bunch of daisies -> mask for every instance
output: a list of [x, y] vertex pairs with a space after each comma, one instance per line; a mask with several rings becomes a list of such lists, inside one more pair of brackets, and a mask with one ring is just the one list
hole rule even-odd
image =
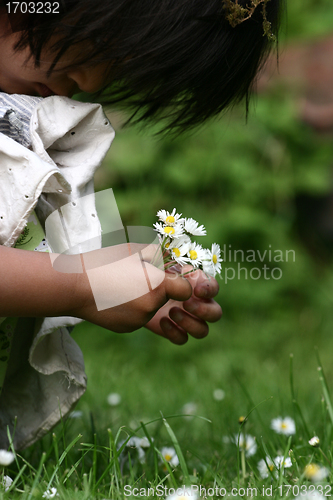
[[182, 214], [176, 213], [176, 207], [171, 213], [165, 210], [158, 210], [157, 216], [160, 222], [154, 223], [154, 229], [159, 233], [163, 256], [165, 269], [177, 264], [183, 266], [188, 264], [193, 266], [193, 271], [200, 268], [206, 274], [213, 277], [221, 272], [221, 264], [222, 260], [220, 246], [214, 242], [211, 249], [206, 249], [196, 242], [192, 241], [192, 236], [202, 236], [206, 235], [206, 229], [192, 218], [181, 218]]

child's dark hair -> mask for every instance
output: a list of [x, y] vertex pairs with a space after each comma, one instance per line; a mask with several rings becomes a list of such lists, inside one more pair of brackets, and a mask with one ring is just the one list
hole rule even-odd
[[[225, 0], [62, 0], [59, 14], [23, 15], [20, 19], [21, 40], [17, 46], [18, 51], [29, 44], [37, 65], [43, 48], [53, 34], [58, 36], [58, 42], [54, 45], [55, 57], [51, 70], [57, 70], [55, 63], [72, 45], [87, 41], [85, 52], [77, 59], [77, 64], [93, 64], [108, 62], [109, 71], [105, 81], [110, 82], [97, 97], [105, 104], [120, 104], [132, 108], [132, 121], [161, 118], [166, 118], [166, 129], [185, 130], [204, 121], [245, 97], [247, 106], [252, 83], [272, 44], [270, 37], [264, 34], [263, 24], [268, 22], [273, 36], [278, 34], [281, 0], [268, 0], [264, 2], [265, 11], [258, 5], [249, 19], [233, 27], [226, 18]], [[246, 7], [254, 0], [232, 0]]]

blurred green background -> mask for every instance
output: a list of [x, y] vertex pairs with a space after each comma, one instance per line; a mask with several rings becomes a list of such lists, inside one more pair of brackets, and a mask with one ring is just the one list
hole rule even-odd
[[[222, 248], [256, 252], [256, 262], [241, 262], [225, 255], [218, 299], [224, 311], [221, 321], [211, 326], [210, 335], [202, 341], [191, 339], [184, 347], [175, 346], [143, 329], [130, 334], [119, 335], [88, 324], [78, 325], [73, 334], [84, 353], [89, 382], [88, 391], [77, 407], [84, 412], [83, 421], [75, 422], [75, 429], [90, 428], [92, 422], [99, 429], [137, 426], [141, 420], [147, 422], [160, 416], [180, 414], [185, 403], [196, 403], [196, 413], [212, 420], [211, 424], [198, 419], [187, 421], [180, 417], [174, 419], [172, 424], [179, 438], [209, 457], [221, 446], [222, 435], [237, 431], [237, 419], [261, 401], [274, 396], [258, 408], [265, 421], [280, 414], [292, 414], [289, 380], [289, 354], [294, 354], [294, 376], [297, 394], [311, 430], [316, 430], [320, 424], [310, 419], [322, 399], [314, 347], [318, 347], [329, 384], [333, 385], [332, 351], [333, 347], [333, 276], [330, 235], [320, 231], [313, 219], [312, 203], [319, 203], [332, 191], [333, 138], [330, 134], [320, 135], [299, 118], [299, 97], [293, 87], [281, 83], [258, 95], [252, 102], [246, 124], [245, 105], [239, 106], [219, 120], [201, 127], [190, 135], [174, 139], [152, 137], [154, 130], [141, 131], [135, 128], [119, 129], [110, 151], [96, 178], [96, 190], [113, 188], [124, 225], [153, 225], [157, 209], [176, 210], [206, 226], [208, 236], [200, 240], [207, 246], [216, 241]], [[290, 0], [284, 30], [280, 38], [280, 64], [290, 42], [308, 43], [329, 34], [333, 24], [333, 5], [331, 0]], [[245, 269], [237, 276], [238, 263], [250, 272], [253, 267], [261, 269], [260, 279], [245, 278]], [[120, 393], [123, 402], [116, 407], [110, 407], [105, 399], [110, 392]], [[282, 252], [284, 262], [275, 262], [269, 259], [269, 250]], [[212, 393], [217, 387], [225, 390], [225, 399], [216, 402]], [[225, 268], [235, 269], [236, 278], [225, 282]], [[281, 269], [281, 279], [273, 279], [270, 272], [275, 266]], [[296, 258], [285, 261], [285, 250], [293, 250]], [[213, 446], [201, 447], [208, 437]], [[117, 123], [120, 117], [111, 113], [111, 120]], [[265, 280], [262, 269], [265, 264], [268, 270]]]

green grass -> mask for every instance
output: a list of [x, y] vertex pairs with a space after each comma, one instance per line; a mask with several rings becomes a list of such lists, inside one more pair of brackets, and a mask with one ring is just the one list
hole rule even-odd
[[[148, 339], [143, 332], [140, 344], [136, 334], [114, 337], [108, 332], [99, 332], [98, 336], [94, 335], [93, 327], [88, 329], [80, 326], [75, 336], [83, 345], [101, 352], [107, 343], [113, 347], [104, 358], [101, 371], [88, 357], [87, 371], [91, 381], [90, 388], [79, 404], [83, 417], [68, 420], [40, 442], [25, 452], [17, 455], [15, 464], [5, 469], [5, 474], [17, 479], [9, 492], [0, 494], [0, 498], [40, 498], [46, 489], [56, 487], [61, 499], [120, 499], [137, 497], [125, 495], [135, 488], [178, 488], [192, 485], [204, 488], [224, 488], [229, 494], [232, 488], [244, 488], [236, 498], [242, 497], [247, 488], [271, 489], [273, 498], [294, 497], [293, 493], [315, 487], [328, 492], [331, 479], [332, 432], [333, 418], [331, 398], [322, 370], [316, 370], [316, 353], [313, 351], [312, 369], [308, 367], [308, 380], [298, 380], [300, 360], [296, 358], [288, 359], [284, 377], [278, 378], [276, 368], [263, 363], [259, 369], [259, 358], [244, 360], [243, 367], [247, 372], [247, 378], [232, 362], [226, 363], [227, 351], [224, 357], [210, 341], [210, 355], [200, 356], [198, 344], [192, 343], [174, 355], [172, 346], [165, 345], [163, 341]], [[273, 459], [278, 455], [292, 458], [292, 466], [277, 474], [263, 479], [258, 472], [258, 462], [268, 456]], [[293, 417], [296, 422], [296, 434], [290, 437], [275, 433], [270, 427], [271, 419], [280, 415]], [[127, 448], [124, 441], [133, 435], [149, 438], [150, 446], [145, 451], [145, 458], [142, 464], [135, 448]], [[239, 432], [256, 437], [257, 452], [247, 458], [236, 444]], [[308, 463], [318, 464], [329, 469], [329, 475], [317, 484], [304, 476], [305, 468]], [[179, 458], [179, 465], [174, 467], [162, 461], [160, 452], [163, 446], [174, 447]], [[110, 407], [105, 400], [109, 392], [117, 392], [123, 397], [119, 405]], [[183, 404], [189, 402], [196, 403], [195, 415], [184, 416]], [[217, 388], [224, 388], [225, 398], [219, 402], [214, 399], [212, 391]], [[320, 448], [312, 448], [307, 441], [316, 434], [320, 437]], [[242, 415], [249, 417], [241, 427], [237, 419]], [[144, 352], [138, 357], [138, 344]], [[218, 498], [215, 492], [207, 498]], [[310, 383], [305, 391], [304, 382]]]

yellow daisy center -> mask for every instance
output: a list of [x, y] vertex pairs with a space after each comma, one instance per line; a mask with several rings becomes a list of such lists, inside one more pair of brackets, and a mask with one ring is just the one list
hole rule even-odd
[[175, 233], [175, 229], [172, 227], [167, 226], [167, 227], [164, 228], [164, 232], [167, 234], [173, 234]]
[[314, 464], [308, 464], [305, 468], [305, 475], [309, 478], [310, 478], [316, 474], [317, 474], [320, 469], [320, 468], [318, 465]]
[[274, 464], [272, 464], [268, 466], [269, 470], [272, 471], [274, 470]]
[[166, 222], [167, 224], [171, 224], [175, 222], [175, 217], [170, 215], [166, 217]]
[[165, 248], [169, 248], [170, 244], [170, 242], [168, 242], [167, 244], [166, 242]]
[[214, 264], [217, 264], [217, 259], [218, 261], [216, 254], [214, 254], [212, 258], [212, 260]]
[[166, 454], [164, 457], [166, 461], [170, 461], [172, 458], [173, 457], [169, 454]]
[[192, 260], [196, 260], [198, 257], [197, 252], [195, 250], [191, 250], [189, 251], [190, 259]]
[[283, 422], [282, 421], [281, 427], [282, 429], [286, 429], [287, 428], [287, 424]]
[[173, 253], [177, 258], [180, 257], [181, 254], [179, 249], [177, 248], [173, 248], [172, 251]]

